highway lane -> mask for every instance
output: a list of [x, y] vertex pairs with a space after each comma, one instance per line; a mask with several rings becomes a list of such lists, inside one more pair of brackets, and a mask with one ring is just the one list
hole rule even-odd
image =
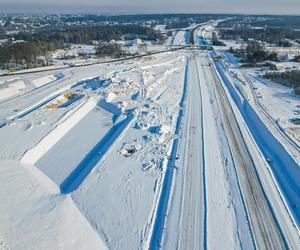
[[[184, 107], [181, 129], [178, 140], [178, 146], [170, 158], [169, 168], [172, 172], [172, 180], [164, 180], [163, 187], [166, 187], [162, 192], [165, 194], [162, 201], [158, 204], [159, 212], [158, 220], [155, 224], [155, 229], [151, 240], [150, 249], [204, 249], [205, 235], [205, 217], [205, 210], [204, 206], [205, 202], [205, 198], [203, 190], [203, 173], [202, 140], [203, 136], [202, 131], [202, 106], [200, 85], [197, 73], [195, 59], [193, 53], [189, 53], [188, 56], [187, 70], [185, 80], [186, 85]], [[163, 212], [163, 218], [159, 215]]]
[[[205, 249], [205, 203], [203, 175], [203, 153], [202, 108], [201, 92], [195, 57], [195, 53], [189, 52], [187, 55], [188, 59], [185, 78], [184, 79], [186, 88], [184, 92], [183, 115], [181, 127], [178, 140], [178, 146], [174, 155], [171, 159], [174, 171], [172, 182], [168, 181], [169, 192], [168, 199], [164, 199], [164, 204], [167, 208], [164, 213], [166, 217], [166, 221], [160, 224], [162, 234], [160, 238], [159, 248], [164, 249]], [[154, 233], [154, 239], [159, 238]]]
[[205, 210], [206, 199], [205, 194], [204, 166], [203, 143], [203, 128], [202, 124], [203, 120], [202, 103], [202, 96], [199, 77], [194, 54], [193, 56], [192, 54], [187, 76], [188, 96], [189, 104], [186, 111], [188, 115], [187, 119], [188, 123], [185, 125], [186, 135], [187, 135], [185, 149], [186, 153], [182, 156], [184, 173], [182, 204], [182, 211], [180, 223], [180, 230], [178, 242], [178, 249], [205, 249], [206, 242], [205, 233], [206, 235], [205, 228], [206, 225]]
[[[229, 140], [231, 149], [237, 170], [240, 185], [245, 202], [253, 233], [256, 246], [259, 249], [285, 249], [286, 247], [284, 240], [282, 236], [275, 217], [271, 209], [261, 185], [255, 168], [255, 164], [249, 153], [246, 143], [240, 130], [232, 109], [225, 92], [212, 66], [202, 69], [206, 76], [207, 81], [213, 86], [217, 100], [218, 105], [226, 133]], [[209, 64], [209, 60], [208, 57], [202, 57], [202, 64]]]

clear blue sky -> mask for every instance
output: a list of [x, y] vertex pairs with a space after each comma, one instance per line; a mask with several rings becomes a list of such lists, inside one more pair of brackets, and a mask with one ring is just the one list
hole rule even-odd
[[153, 12], [158, 13], [174, 12], [203, 13], [258, 13], [262, 14], [266, 13], [275, 14], [300, 14], [300, 0], [62, 0], [58, 1], [44, 0], [0, 0], [0, 12], [54, 12], [67, 13], [76, 12], [83, 13], [87, 12], [98, 13], [149, 13]]

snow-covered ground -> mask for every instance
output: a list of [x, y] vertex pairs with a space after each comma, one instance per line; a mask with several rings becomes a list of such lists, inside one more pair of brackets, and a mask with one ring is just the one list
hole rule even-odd
[[[70, 74], [70, 68], [61, 73], [69, 77], [52, 83], [57, 94], [47, 98], [47, 79], [52, 79], [47, 74], [27, 75], [24, 79], [36, 80], [35, 88], [25, 94], [9, 101], [16, 102], [27, 95], [39, 97], [41, 101], [31, 108], [25, 101], [17, 111], [23, 115], [11, 116], [15, 111], [6, 110], [6, 116], [3, 112], [3, 119], [8, 121], [1, 129], [1, 190], [10, 190], [19, 194], [13, 197], [10, 192], [1, 192], [1, 198], [7, 201], [0, 206], [2, 216], [0, 233], [2, 246], [14, 249], [29, 249], [31, 245], [41, 249], [61, 248], [66, 249], [101, 249], [107, 247], [111, 249], [137, 249], [146, 243], [164, 167], [163, 161], [169, 149], [179, 110], [178, 104], [183, 91], [182, 81], [184, 65], [184, 55], [172, 53], [143, 58], [126, 63], [116, 63], [105, 66], [91, 66]], [[31, 228], [27, 231], [24, 223]]]
[[283, 85], [279, 84], [263, 78], [259, 76], [255, 73], [251, 72], [251, 70], [247, 70], [247, 71], [251, 78], [255, 89], [255, 92], [263, 106], [264, 106], [276, 121], [279, 126], [286, 131], [296, 140], [300, 143], [300, 125], [295, 124], [290, 120], [293, 118], [300, 118], [300, 97], [294, 95], [292, 89]]
[[2, 99], [6, 99], [20, 95], [39, 87], [43, 86], [58, 80], [64, 77], [63, 74], [59, 73], [54, 73], [56, 74], [47, 74], [40, 77], [38, 76], [27, 76], [26, 78], [17, 76], [11, 77], [2, 77], [0, 81], [0, 102]]
[[[299, 144], [300, 142], [300, 126], [293, 123], [291, 119], [296, 118], [300, 118], [300, 96], [295, 96], [292, 89], [281, 84], [273, 82], [264, 78], [265, 69], [259, 70], [260, 69], [250, 68], [242, 69], [238, 67], [238, 60], [232, 55], [228, 53], [225, 53], [225, 57], [230, 67], [229, 72], [234, 79], [241, 83], [240, 87], [250, 99], [256, 98], [257, 102], [263, 107], [272, 118], [279, 128], [283, 130], [294, 140]], [[286, 63], [288, 68], [289, 64], [291, 67], [295, 66], [300, 66], [300, 63], [296, 63], [292, 64]]]
[[70, 57], [77, 57], [81, 54], [87, 55], [91, 55], [95, 54], [95, 46], [93, 45], [88, 45], [72, 44], [71, 43], [70, 48], [58, 50], [52, 53], [51, 58], [54, 59], [62, 59]]
[[226, 40], [220, 39], [221, 43], [222, 42], [227, 46], [214, 46], [216, 50], [222, 50], [226, 51], [230, 49], [231, 48], [235, 49], [236, 50], [241, 49], [241, 47], [246, 46], [246, 43], [243, 43], [239, 41], [233, 40]]
[[154, 44], [151, 42], [145, 42], [146, 46], [144, 48], [140, 48], [139, 45], [135, 44], [134, 44], [131, 46], [123, 46], [122, 48], [123, 50], [128, 52], [132, 54], [139, 53], [139, 54], [143, 54], [149, 52], [156, 52], [161, 51], [166, 49], [166, 47], [162, 45], [158, 45]]
[[[292, 136], [290, 118], [299, 115], [299, 98], [293, 96], [288, 88], [261, 79], [255, 71], [239, 69], [237, 60], [227, 53], [223, 62], [210, 60], [206, 52], [183, 50], [110, 63], [0, 77], [0, 137], [0, 200], [0, 249], [129, 249], [192, 249], [196, 248], [221, 249], [246, 249], [265, 248], [284, 249], [288, 245], [293, 249], [299, 247], [299, 191], [299, 155], [291, 145], [300, 145], [297, 141], [286, 140], [286, 133]], [[169, 42], [173, 44], [187, 44], [190, 31], [177, 31]], [[195, 36], [203, 35], [202, 30], [210, 33], [214, 27], [210, 24], [199, 28]]]
[[67, 196], [59, 196], [50, 192], [39, 180], [39, 176], [34, 175], [31, 171], [16, 161], [9, 161], [1, 160], [0, 179], [0, 194], [2, 201], [0, 204], [0, 212], [1, 216], [0, 223], [0, 248], [3, 249], [98, 249], [106, 249], [105, 245], [74, 203], [71, 197]]
[[5, 85], [7, 86], [3, 87], [4, 83], [5, 82], [2, 82], [0, 92], [0, 99], [4, 99], [18, 94], [25, 90], [25, 86], [24, 81], [20, 80], [21, 81], [15, 81], [11, 83]]

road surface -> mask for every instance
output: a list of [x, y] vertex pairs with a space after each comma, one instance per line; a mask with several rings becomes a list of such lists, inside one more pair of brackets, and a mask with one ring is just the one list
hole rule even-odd
[[[211, 166], [205, 166], [206, 157], [204, 148], [210, 145], [204, 145], [203, 123], [207, 127], [209, 126], [203, 117], [202, 95], [209, 95], [203, 86], [204, 84], [211, 88], [216, 98], [216, 104], [219, 108], [219, 112], [224, 128], [224, 132], [228, 139], [232, 156], [237, 173], [238, 179], [250, 224], [250, 228], [252, 232], [253, 243], [257, 249], [286, 249], [286, 244], [278, 224], [262, 187], [257, 173], [255, 164], [249, 152], [247, 144], [244, 140], [237, 121], [222, 85], [217, 76], [206, 54], [191, 53], [187, 71], [187, 92], [184, 116], [181, 135], [179, 139], [179, 147], [183, 148], [179, 155], [180, 159], [176, 161], [176, 166], [179, 170], [173, 184], [175, 187], [174, 195], [169, 200], [170, 211], [167, 213], [167, 217], [160, 246], [163, 249], [175, 248], [180, 249], [205, 249], [209, 248], [208, 237], [213, 238], [212, 235], [208, 236], [214, 230], [208, 230], [210, 226], [209, 221], [207, 221], [207, 192], [210, 192], [209, 187], [206, 187], [206, 169]], [[205, 142], [209, 142], [209, 137]], [[183, 186], [181, 188], [175, 185]]]
[[181, 216], [180, 226], [181, 230], [179, 236], [179, 249], [204, 249], [205, 243], [205, 226], [206, 221], [205, 214], [205, 184], [204, 175], [205, 171], [204, 166], [203, 143], [203, 129], [202, 125], [203, 121], [202, 102], [202, 96], [199, 77], [197, 73], [197, 67], [195, 57], [193, 54], [189, 64], [187, 79], [188, 87], [188, 103], [186, 112], [188, 122], [185, 126], [185, 134], [187, 135], [185, 149], [185, 153], [183, 156], [184, 169], [183, 198], [182, 202], [183, 212]]
[[[229, 140], [238, 175], [241, 188], [250, 220], [255, 242], [257, 249], [285, 249], [285, 243], [283, 239], [275, 217], [274, 216], [261, 185], [260, 181], [255, 168], [255, 164], [249, 153], [247, 146], [235, 117], [222, 85], [218, 79], [212, 66], [208, 66], [201, 70], [206, 76], [207, 81], [213, 86], [222, 118], [226, 133]], [[208, 65], [209, 61], [207, 56], [200, 59], [203, 61], [202, 66], [206, 62]]]

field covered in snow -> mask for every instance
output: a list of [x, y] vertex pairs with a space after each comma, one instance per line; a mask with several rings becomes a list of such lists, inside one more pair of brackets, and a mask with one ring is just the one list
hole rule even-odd
[[[21, 97], [16, 92], [8, 102], [17, 102], [23, 100], [14, 110], [8, 110], [2, 114], [1, 143], [1, 197], [8, 202], [0, 204], [0, 212], [2, 216], [0, 233], [2, 246], [27, 249], [32, 245], [40, 249], [53, 248], [73, 249], [85, 245], [89, 242], [90, 249], [108, 248], [115, 249], [134, 249], [146, 242], [151, 222], [167, 154], [173, 139], [172, 136], [179, 110], [178, 105], [183, 91], [182, 80], [184, 72], [184, 55], [171, 53], [134, 60], [128, 63], [119, 63], [102, 66], [92, 66], [77, 72], [70, 70], [61, 71], [59, 80], [50, 75], [39, 73], [39, 77], [28, 75], [20, 80], [28, 83], [28, 87]], [[26, 233], [19, 225], [21, 219], [32, 229]], [[18, 86], [18, 82], [5, 80], [4, 85]], [[49, 94], [47, 86], [52, 81], [51, 90], [55, 89], [54, 93]], [[13, 199], [9, 198], [10, 193], [3, 190], [11, 190], [15, 195]], [[2, 102], [1, 108], [5, 109], [6, 102]], [[27, 95], [34, 103], [25, 100]], [[71, 232], [67, 233], [65, 228], [71, 228]]]
[[[253, 103], [253, 107], [258, 110], [259, 114], [263, 112], [268, 118], [263, 118], [270, 121], [295, 144], [300, 144], [300, 126], [292, 122], [293, 118], [300, 118], [300, 97], [295, 95], [294, 94], [291, 88], [282, 85], [263, 78], [264, 70], [262, 71], [258, 69], [252, 68], [241, 69], [238, 64], [238, 60], [228, 53], [224, 53], [225, 57], [229, 67], [229, 73], [242, 93]], [[297, 155], [294, 156], [299, 160]]]
[[[0, 249], [203, 249], [298, 249], [300, 245], [299, 231], [300, 211], [299, 128], [289, 119], [300, 115], [299, 98], [292, 95], [290, 89], [262, 79], [255, 70], [240, 68], [237, 60], [230, 54], [221, 52], [225, 59], [216, 60], [216, 53], [199, 50], [191, 48], [106, 63], [64, 68], [42, 72], [29, 72], [25, 74], [0, 77], [0, 199]], [[196, 43], [210, 37], [217, 22], [200, 25], [192, 32], [194, 26], [186, 30], [175, 31], [165, 45], [188, 45], [192, 34]], [[74, 53], [79, 53], [80, 48], [92, 54], [92, 46], [83, 48], [73, 47]]]

